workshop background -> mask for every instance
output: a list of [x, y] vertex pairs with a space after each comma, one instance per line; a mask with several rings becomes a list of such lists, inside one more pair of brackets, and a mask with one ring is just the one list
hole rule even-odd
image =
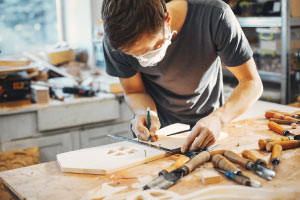
[[[102, 46], [104, 32], [101, 17], [101, 0], [0, 0], [0, 171], [2, 171], [55, 160], [58, 153], [107, 144], [117, 141], [105, 135], [112, 133], [128, 137], [132, 136], [129, 125], [132, 115], [124, 101], [121, 87], [117, 78], [110, 77], [105, 74], [105, 65]], [[249, 41], [254, 52], [254, 57], [265, 88], [260, 100], [292, 106], [300, 108], [300, 0], [226, 0], [235, 14]], [[224, 67], [223, 72], [225, 86], [224, 91], [227, 99], [238, 82], [233, 75]], [[0, 190], [0, 196], [10, 199], [9, 194]]]

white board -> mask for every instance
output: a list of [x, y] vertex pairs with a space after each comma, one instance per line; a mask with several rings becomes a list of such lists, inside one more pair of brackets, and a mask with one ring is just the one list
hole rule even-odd
[[63, 153], [57, 155], [57, 160], [63, 172], [81, 173], [94, 174], [107, 174], [122, 170], [128, 168], [154, 160], [165, 157], [167, 153], [163, 151], [155, 149], [149, 147], [128, 142], [119, 142], [112, 144], [96, 147], [84, 149]]

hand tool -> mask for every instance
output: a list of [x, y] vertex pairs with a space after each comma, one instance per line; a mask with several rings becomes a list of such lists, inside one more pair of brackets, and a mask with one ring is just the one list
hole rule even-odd
[[210, 159], [210, 153], [206, 151], [202, 151], [188, 162], [185, 164], [180, 168], [169, 173], [166, 173], [160, 176], [159, 176], [143, 187], [144, 190], [148, 189], [153, 188], [167, 189], [175, 184], [184, 176], [185, 176], [191, 172], [198, 166], [204, 163]]
[[266, 150], [266, 147], [267, 143], [272, 142], [287, 141], [291, 140], [290, 139], [289, 137], [279, 137], [281, 138], [276, 138], [260, 139], [258, 141], [258, 145], [260, 150]]
[[221, 170], [217, 170], [223, 173], [225, 172], [226, 177], [234, 181], [239, 184], [247, 186], [256, 187], [260, 187], [261, 185], [261, 183], [252, 179], [251, 179], [248, 177], [243, 175], [241, 170], [223, 156], [219, 154], [215, 154], [211, 159], [215, 168], [219, 168]]
[[242, 153], [242, 157], [248, 159], [249, 159], [253, 162], [263, 166], [267, 166], [267, 165], [266, 161], [263, 160], [256, 157], [252, 152], [248, 150], [244, 150]]
[[278, 113], [284, 115], [284, 116], [288, 116], [293, 118], [297, 118], [295, 119], [300, 118], [300, 116], [297, 114], [293, 114], [289, 113], [276, 110], [268, 110], [267, 113], [268, 111], [271, 112]]
[[278, 165], [280, 161], [280, 157], [282, 150], [282, 146], [278, 144], [275, 144], [272, 149], [271, 162], [272, 164], [271, 169], [274, 171], [276, 171]]
[[269, 119], [272, 118], [286, 120], [295, 121], [293, 122], [298, 123], [299, 121], [299, 120], [289, 116], [286, 116], [282, 114], [276, 112], [268, 111], [265, 113], [265, 117]]
[[269, 129], [281, 135], [286, 136], [290, 138], [290, 140], [300, 140], [300, 135], [296, 135], [292, 134], [289, 130], [284, 129], [283, 127], [276, 123], [271, 121], [271, 122], [268, 123], [268, 125]]
[[273, 118], [270, 118], [269, 121], [272, 121], [279, 124], [290, 125], [296, 122], [293, 121], [291, 120], [285, 120]]
[[236, 163], [240, 165], [246, 169], [253, 171], [255, 174], [267, 180], [270, 180], [275, 177], [275, 172], [271, 170], [264, 167], [256, 162], [255, 163], [250, 160], [251, 159], [246, 159], [235, 153], [231, 151], [225, 151], [224, 156], [229, 160], [234, 163]]
[[[180, 168], [181, 167], [189, 161], [198, 154], [203, 151], [207, 151], [209, 152], [217, 146], [219, 145], [217, 144], [216, 144], [209, 147], [205, 148], [201, 150], [189, 151], [184, 152], [186, 153], [180, 154], [179, 154], [180, 156], [172, 165], [164, 169], [159, 172], [159, 175], [163, 175], [167, 173], [169, 173], [175, 170]], [[220, 150], [215, 150], [218, 151]]]
[[266, 150], [270, 152], [271, 151], [272, 151], [274, 145], [278, 144], [282, 146], [282, 150], [284, 150], [296, 148], [300, 147], [300, 140], [291, 140], [289, 141], [285, 141], [273, 142], [269, 142], [266, 147]]

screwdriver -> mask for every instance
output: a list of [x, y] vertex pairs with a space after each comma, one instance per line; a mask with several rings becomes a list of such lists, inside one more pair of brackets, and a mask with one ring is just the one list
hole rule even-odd
[[[240, 170], [232, 163], [223, 156], [219, 154], [215, 154], [212, 158], [212, 161], [215, 168], [218, 168], [224, 172], [221, 173], [224, 173], [225, 172], [226, 177], [242, 185], [254, 187], [261, 187], [261, 183], [257, 181], [253, 180], [248, 177], [243, 175], [241, 170]], [[228, 172], [227, 175], [226, 174], [227, 171]]]
[[280, 157], [282, 150], [282, 146], [278, 144], [275, 144], [273, 147], [272, 151], [271, 160], [272, 165], [271, 168], [274, 171], [276, 171], [278, 165], [280, 161]]

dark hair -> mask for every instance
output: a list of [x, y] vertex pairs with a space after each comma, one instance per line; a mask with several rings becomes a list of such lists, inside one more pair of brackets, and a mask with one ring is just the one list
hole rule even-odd
[[103, 0], [102, 9], [102, 17], [104, 24], [104, 28], [105, 34], [111, 46], [115, 49], [125, 50], [132, 46], [135, 41], [144, 33], [153, 34], [157, 32], [163, 26], [164, 22], [166, 9], [166, 5], [164, 0]]

